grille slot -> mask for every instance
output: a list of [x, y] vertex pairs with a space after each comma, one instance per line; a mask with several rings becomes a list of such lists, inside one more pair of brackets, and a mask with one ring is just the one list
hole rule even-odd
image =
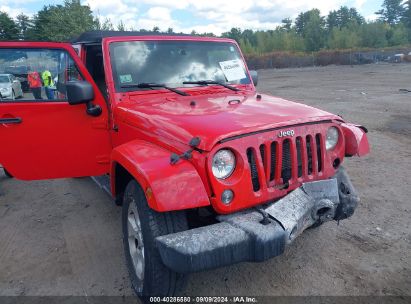
[[263, 163], [264, 169], [265, 169], [267, 165], [265, 159], [265, 153], [266, 155], [265, 149], [265, 145], [261, 144], [259, 148], [261, 157]]
[[321, 148], [321, 136], [320, 134], [316, 134], [315, 139], [316, 137], [316, 146], [317, 160], [318, 172], [321, 172], [322, 170], [322, 165]]
[[252, 148], [248, 148], [247, 150], [247, 154], [248, 162], [250, 167], [252, 184], [253, 186], [253, 191], [255, 192], [260, 190], [260, 185], [259, 180], [257, 167], [255, 154], [253, 149]]
[[309, 136], [306, 136], [306, 141], [307, 159], [307, 168], [309, 176], [311, 173], [312, 175], [313, 169], [312, 150], [312, 145], [311, 136], [307, 135]]
[[297, 137], [296, 142], [297, 155], [298, 171], [298, 177], [301, 177], [302, 175], [303, 168], [302, 161], [302, 139], [301, 137]]
[[282, 148], [282, 163], [281, 178], [283, 179], [283, 183], [285, 184], [291, 179], [292, 173], [292, 169], [291, 148], [291, 144], [289, 139], [285, 139], [283, 143]]
[[270, 177], [270, 181], [273, 181], [275, 177], [275, 171], [277, 163], [277, 157], [276, 159], [277, 149], [277, 142], [272, 142], [271, 145], [270, 149], [271, 151], [271, 160]]

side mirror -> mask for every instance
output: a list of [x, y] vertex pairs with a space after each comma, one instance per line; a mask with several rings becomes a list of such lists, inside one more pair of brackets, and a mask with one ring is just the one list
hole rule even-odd
[[252, 79], [254, 86], [257, 86], [258, 82], [258, 72], [255, 70], [250, 70], [249, 73], [250, 71], [250, 75]]
[[89, 82], [85, 81], [70, 81], [66, 83], [66, 90], [68, 101], [69, 104], [72, 105], [85, 104], [93, 100], [94, 98], [94, 91], [92, 86]]
[[66, 91], [68, 102], [71, 105], [86, 104], [87, 108], [87, 114], [93, 116], [99, 116], [102, 111], [100, 105], [92, 105], [92, 101], [94, 98], [94, 91], [92, 86], [89, 82], [85, 81], [70, 81], [66, 83]]

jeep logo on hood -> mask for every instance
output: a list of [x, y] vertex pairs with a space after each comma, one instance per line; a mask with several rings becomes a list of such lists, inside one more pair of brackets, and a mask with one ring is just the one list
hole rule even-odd
[[294, 130], [287, 130], [285, 131], [280, 131], [279, 135], [278, 136], [279, 138], [288, 136], [293, 137], [295, 134]]

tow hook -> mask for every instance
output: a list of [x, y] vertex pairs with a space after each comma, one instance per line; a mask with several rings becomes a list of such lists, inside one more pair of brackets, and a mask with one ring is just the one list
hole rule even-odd
[[254, 209], [263, 216], [263, 219], [259, 222], [263, 225], [269, 225], [271, 222], [269, 214], [262, 208], [260, 207], [255, 207]]
[[312, 218], [316, 220], [321, 223], [324, 222], [331, 220], [334, 217], [336, 208], [334, 203], [331, 200], [327, 199], [320, 199], [322, 200], [318, 201], [314, 209], [313, 210]]

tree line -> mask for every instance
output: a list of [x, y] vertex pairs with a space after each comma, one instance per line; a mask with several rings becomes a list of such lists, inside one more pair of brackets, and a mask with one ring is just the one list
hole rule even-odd
[[364, 48], [379, 48], [411, 44], [411, 0], [406, 1], [400, 0], [384, 0], [381, 10], [375, 13], [380, 17], [373, 21], [367, 21], [356, 9], [343, 6], [336, 10], [331, 11], [327, 16], [321, 16], [320, 11], [315, 9], [300, 13], [294, 21], [288, 18], [282, 20], [282, 24], [273, 30], [261, 31], [241, 30], [235, 27], [229, 32], [223, 33], [223, 37], [229, 37], [238, 40], [245, 54], [262, 54], [276, 51], [313, 52], [325, 49], [334, 50]]
[[[313, 52], [326, 49], [383, 48], [381, 47], [406, 45], [411, 43], [411, 0], [384, 0], [381, 8], [376, 14], [380, 17], [376, 20], [368, 21], [355, 9], [343, 6], [336, 10], [329, 12], [327, 16], [322, 16], [317, 8], [299, 14], [295, 20], [288, 18], [283, 19], [281, 25], [271, 30], [256, 30], [233, 28], [228, 32], [224, 33], [220, 36], [235, 39], [240, 45], [244, 53], [256, 55], [278, 51], [305, 52]], [[58, 5], [47, 5], [31, 17], [22, 13], [13, 19], [5, 12], [0, 12], [0, 40], [66, 41], [86, 31], [91, 30], [137, 30], [126, 26], [121, 20], [115, 27], [110, 19], [104, 19], [94, 16], [89, 6], [81, 4], [80, 0], [65, 0], [64, 4]], [[214, 36], [214, 33], [197, 33], [193, 31], [191, 34], [195, 35]], [[149, 31], [160, 32], [160, 28], [156, 26]], [[169, 28], [164, 33], [174, 33], [173, 29]], [[148, 32], [145, 28], [137, 31]]]

